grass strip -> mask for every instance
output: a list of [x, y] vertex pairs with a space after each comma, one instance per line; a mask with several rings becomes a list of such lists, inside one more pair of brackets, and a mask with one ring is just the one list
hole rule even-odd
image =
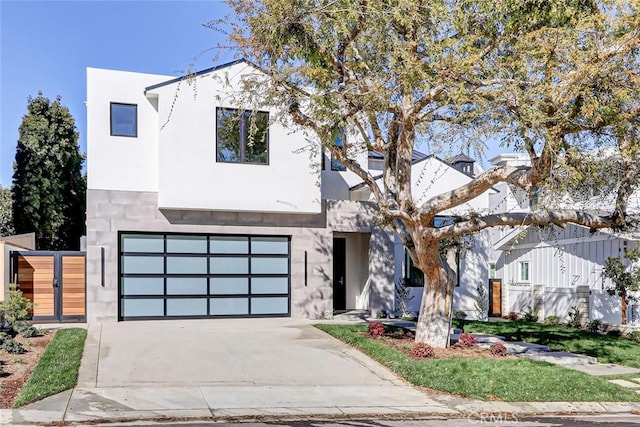
[[76, 385], [78, 373], [86, 336], [86, 330], [78, 328], [59, 329], [40, 358], [29, 379], [21, 391], [13, 406], [16, 408], [72, 388]]
[[464, 325], [465, 332], [478, 332], [494, 334], [503, 336], [508, 340], [522, 341], [539, 344], [546, 345], [553, 351], [566, 351], [596, 357], [600, 363], [614, 363], [632, 367], [640, 368], [640, 344], [623, 338], [598, 334], [561, 325], [550, 325], [538, 323], [519, 321], [490, 322], [470, 321]]
[[450, 393], [482, 400], [500, 400], [513, 402], [578, 401], [640, 401], [640, 395], [633, 391], [622, 388], [603, 379], [547, 363], [533, 361], [526, 358], [508, 359], [434, 359], [414, 360], [400, 352], [362, 334], [366, 329], [366, 325], [343, 325], [317, 324], [317, 328], [354, 347], [371, 357], [412, 384]]

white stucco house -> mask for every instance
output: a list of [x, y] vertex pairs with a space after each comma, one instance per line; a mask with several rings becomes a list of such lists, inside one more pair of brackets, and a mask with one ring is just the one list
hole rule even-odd
[[[321, 151], [311, 136], [285, 120], [271, 120], [279, 111], [260, 106], [237, 105], [230, 91], [239, 90], [241, 79], [258, 71], [246, 62], [238, 61], [198, 73], [192, 79], [92, 68], [87, 69], [87, 232], [86, 247], [87, 321], [123, 321], [141, 319], [274, 316], [312, 318], [329, 317], [336, 311], [351, 309], [368, 310], [374, 315], [395, 310], [394, 284], [410, 275], [403, 248], [393, 235], [376, 226], [372, 197], [360, 179]], [[414, 164], [414, 194], [425, 197], [451, 189], [472, 179], [468, 166], [416, 153]], [[477, 236], [460, 263], [460, 285], [456, 291], [455, 309], [473, 311], [472, 295], [478, 283], [487, 283], [490, 245], [486, 235]], [[382, 168], [380, 154], [356, 153], [359, 163], [373, 172]], [[486, 209], [490, 200], [487, 192], [460, 209]], [[413, 303], [417, 310], [421, 291], [416, 287]]]
[[[625, 250], [640, 245], [640, 233], [616, 232], [607, 229], [592, 233], [585, 227], [570, 224], [563, 228], [554, 226], [542, 228], [534, 227], [504, 227], [491, 230], [491, 249], [489, 259], [490, 277], [502, 284], [501, 301], [503, 315], [510, 312], [522, 313], [530, 308], [537, 313], [541, 320], [549, 316], [557, 316], [563, 321], [574, 305], [584, 314], [583, 319], [599, 320], [604, 323], [616, 325], [621, 324], [621, 302], [619, 297], [609, 296], [606, 290], [610, 285], [610, 280], [603, 276], [603, 267], [608, 257], [622, 256]], [[524, 192], [505, 183], [496, 185], [496, 192], [490, 195], [490, 210], [497, 212], [526, 212], [531, 209], [529, 197]], [[497, 156], [489, 161], [494, 165], [505, 163], [516, 166], [528, 164], [528, 156], [521, 154], [510, 153]], [[640, 326], [640, 305], [632, 303], [627, 308], [627, 324]], [[576, 207], [589, 210], [613, 201], [589, 200]], [[630, 200], [629, 212], [638, 212], [640, 193], [635, 193]]]

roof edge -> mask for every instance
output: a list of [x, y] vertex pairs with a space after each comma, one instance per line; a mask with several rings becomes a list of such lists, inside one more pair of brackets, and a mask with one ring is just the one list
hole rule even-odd
[[244, 63], [251, 64], [245, 58], [241, 58], [236, 60], [222, 64], [202, 70], [195, 72], [186, 74], [182, 76], [149, 86], [144, 89], [145, 95], [147, 91], [149, 91], [168, 85], [182, 81], [192, 77], [196, 77], [202, 75], [207, 74], [211, 72], [230, 67], [236, 65], [240, 63]]

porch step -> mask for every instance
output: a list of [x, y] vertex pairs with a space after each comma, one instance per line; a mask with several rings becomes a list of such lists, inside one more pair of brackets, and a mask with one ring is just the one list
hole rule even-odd
[[473, 333], [470, 335], [474, 336], [477, 340], [479, 344], [487, 344], [500, 343], [504, 343], [505, 339], [505, 337], [497, 335], [491, 334]]
[[369, 319], [370, 315], [369, 311], [365, 310], [351, 310], [341, 313], [337, 313], [333, 315], [333, 320], [346, 321], [353, 321], [364, 320]]
[[549, 352], [535, 353], [527, 353], [522, 355], [533, 360], [546, 362], [558, 365], [568, 366], [596, 364], [597, 360], [595, 357], [580, 355], [562, 351], [547, 351]]

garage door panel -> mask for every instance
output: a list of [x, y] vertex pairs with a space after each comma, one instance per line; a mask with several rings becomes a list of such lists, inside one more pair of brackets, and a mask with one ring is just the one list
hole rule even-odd
[[209, 300], [210, 302], [210, 315], [235, 315], [240, 316], [249, 314], [249, 303], [248, 298], [213, 298]]
[[164, 292], [164, 278], [130, 277], [124, 277], [121, 281], [122, 286], [121, 291], [121, 295], [162, 295]]
[[166, 300], [167, 306], [167, 316], [207, 316], [207, 299], [203, 298], [170, 298]]
[[251, 313], [255, 315], [277, 314], [288, 313], [288, 297], [271, 297], [261, 298], [253, 297], [251, 300]]
[[167, 263], [166, 267], [167, 271], [167, 274], [207, 274], [207, 257], [177, 257], [173, 256], [166, 259]]
[[212, 257], [210, 260], [210, 272], [213, 274], [249, 274], [249, 258], [241, 257]]
[[168, 295], [207, 295], [207, 287], [208, 281], [206, 277], [191, 277], [189, 278], [167, 278], [167, 286], [166, 290]]
[[288, 316], [290, 312], [290, 244], [289, 237], [277, 236], [252, 236], [188, 234], [156, 234], [149, 236], [142, 234], [122, 233], [121, 239], [120, 257], [121, 255], [120, 318], [124, 319], [149, 318], [242, 316]]
[[128, 317], [160, 317], [164, 316], [164, 299], [125, 299], [122, 303], [122, 312]]
[[210, 292], [212, 295], [237, 294], [249, 294], [249, 279], [246, 277], [216, 277], [210, 279]]
[[126, 274], [163, 274], [164, 270], [164, 257], [138, 256], [124, 256], [122, 259], [122, 272]]

